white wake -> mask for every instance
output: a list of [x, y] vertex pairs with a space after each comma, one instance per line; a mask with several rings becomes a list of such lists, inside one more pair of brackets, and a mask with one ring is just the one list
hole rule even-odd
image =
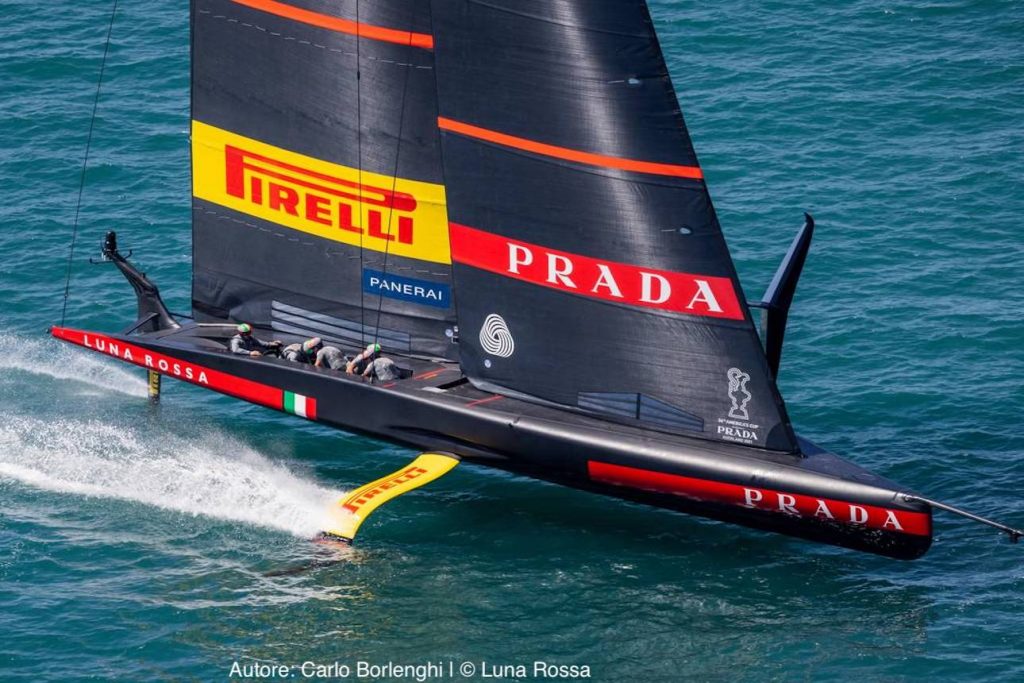
[[88, 384], [100, 389], [141, 397], [147, 395], [147, 385], [139, 371], [134, 371], [126, 365], [107, 359], [93, 352], [76, 348], [47, 337], [29, 337], [0, 333], [0, 348], [6, 351], [0, 355], [0, 370], [15, 371], [45, 376], [60, 380], [68, 380]]
[[271, 461], [248, 446], [224, 434], [215, 432], [184, 437], [159, 429], [126, 428], [95, 421], [69, 419], [46, 421], [31, 417], [0, 415], [0, 478], [13, 479], [43, 490], [134, 501], [170, 510], [275, 528], [308, 538], [330, 525], [330, 510], [343, 492], [324, 488]]

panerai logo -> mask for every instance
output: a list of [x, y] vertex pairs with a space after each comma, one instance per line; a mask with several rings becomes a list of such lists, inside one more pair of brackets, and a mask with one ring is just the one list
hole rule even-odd
[[451, 300], [450, 286], [447, 284], [406, 277], [370, 269], [363, 269], [363, 291], [394, 299], [441, 308], [449, 308]]
[[747, 390], [747, 385], [751, 378], [749, 374], [738, 368], [728, 368], [726, 375], [728, 380], [727, 395], [730, 402], [728, 418], [718, 418], [717, 435], [724, 440], [748, 444], [758, 444], [760, 440], [758, 431], [759, 425], [748, 422], [749, 416], [748, 405], [754, 396]]
[[484, 351], [490, 355], [505, 358], [512, 356], [515, 349], [514, 339], [505, 321], [500, 315], [490, 314], [486, 318], [480, 330], [479, 341]]

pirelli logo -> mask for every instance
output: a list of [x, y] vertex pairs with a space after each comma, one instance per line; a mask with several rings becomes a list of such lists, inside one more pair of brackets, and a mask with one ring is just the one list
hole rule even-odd
[[396, 488], [405, 488], [407, 483], [431, 473], [424, 468], [413, 465], [397, 473], [391, 477], [373, 482], [370, 486], [358, 491], [356, 495], [346, 501], [343, 507], [350, 512], [357, 513], [368, 503], [375, 498], [379, 497]]
[[286, 150], [193, 120], [192, 133], [193, 167], [193, 193], [195, 197], [293, 229], [334, 241], [405, 257], [446, 264], [451, 263], [444, 187], [440, 185], [386, 176], [332, 163]]

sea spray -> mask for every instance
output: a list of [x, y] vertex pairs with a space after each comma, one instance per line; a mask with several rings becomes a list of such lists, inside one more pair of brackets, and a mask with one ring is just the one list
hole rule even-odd
[[46, 337], [29, 337], [0, 332], [0, 348], [8, 350], [0, 356], [0, 375], [17, 372], [39, 375], [63, 381], [67, 380], [87, 384], [99, 389], [140, 397], [147, 396], [147, 385], [139, 371], [115, 363], [95, 354], [79, 350]]
[[133, 501], [169, 510], [274, 528], [307, 538], [330, 525], [331, 506], [344, 492], [323, 487], [280, 464], [274, 462], [247, 445], [215, 429], [185, 436], [157, 427], [129, 427], [87, 420], [47, 420], [0, 413], [0, 479], [11, 479], [43, 490]]

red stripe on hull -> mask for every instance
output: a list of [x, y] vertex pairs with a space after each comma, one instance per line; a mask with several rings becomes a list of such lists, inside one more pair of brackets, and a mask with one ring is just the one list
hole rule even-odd
[[[283, 410], [284, 394], [282, 389], [235, 376], [169, 356], [99, 334], [72, 329], [53, 327], [50, 332], [54, 337], [134, 364], [161, 374], [278, 410]], [[309, 419], [315, 419], [315, 399], [307, 399], [313, 406], [313, 414]]]
[[273, 0], [233, 0], [235, 3], [292, 20], [330, 30], [380, 41], [412, 46], [424, 49], [432, 49], [434, 43], [431, 35], [374, 26], [316, 12]]
[[931, 536], [931, 515], [927, 513], [893, 509], [755, 487], [748, 487], [716, 481], [694, 478], [589, 460], [588, 469], [591, 480], [598, 482], [681, 496], [704, 502], [723, 503], [771, 513], [784, 514], [827, 521], [832, 520], [849, 525], [922, 536]]
[[439, 116], [438, 125], [440, 129], [508, 147], [546, 156], [588, 165], [623, 170], [640, 173], [698, 179], [703, 179], [702, 170], [698, 167], [659, 163], [616, 157], [566, 148], [506, 134]]
[[466, 407], [472, 407], [477, 406], [483, 404], [490, 403], [504, 398], [505, 397], [500, 395], [496, 395], [485, 398], [472, 401], [466, 404]]

